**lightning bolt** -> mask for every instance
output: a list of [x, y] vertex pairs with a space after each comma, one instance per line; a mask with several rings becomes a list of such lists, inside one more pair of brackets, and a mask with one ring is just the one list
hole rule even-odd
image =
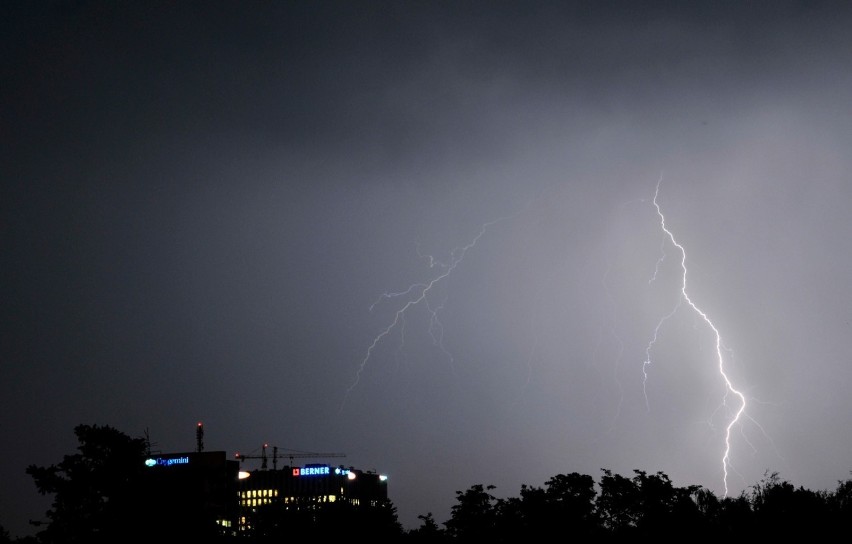
[[359, 365], [352, 383], [347, 389], [340, 407], [342, 411], [351, 393], [358, 384], [361, 376], [378, 345], [395, 329], [399, 327], [404, 321], [406, 312], [413, 307], [423, 303], [430, 316], [429, 332], [434, 342], [448, 357], [452, 366], [454, 361], [453, 357], [443, 345], [443, 326], [438, 318], [438, 313], [443, 307], [443, 303], [436, 307], [430, 305], [428, 297], [437, 284], [448, 278], [462, 262], [469, 250], [473, 249], [483, 235], [496, 224], [516, 216], [529, 207], [529, 203], [522, 209], [512, 214], [482, 224], [478, 232], [467, 245], [456, 248], [451, 252], [449, 262], [441, 263], [431, 256], [421, 255], [418, 249], [418, 256], [428, 259], [430, 268], [437, 268], [441, 270], [430, 281], [413, 284], [403, 291], [398, 292], [384, 293], [370, 306], [371, 311], [379, 302], [400, 298], [406, 301], [395, 313], [392, 321], [374, 337]]
[[[732, 430], [743, 416], [746, 406], [746, 400], [745, 395], [734, 387], [725, 369], [721, 335], [718, 329], [705, 312], [696, 305], [689, 296], [687, 290], [687, 277], [686, 254], [684, 247], [678, 242], [673, 234], [666, 225], [665, 217], [658, 202], [659, 189], [662, 179], [662, 175], [656, 186], [653, 203], [660, 220], [660, 227], [671, 243], [681, 254], [680, 266], [682, 271], [680, 295], [674, 308], [659, 321], [654, 331], [653, 337], [646, 349], [646, 358], [643, 364], [643, 372], [645, 380], [642, 385], [644, 391], [648, 376], [648, 368], [651, 363], [651, 351], [658, 338], [659, 332], [664, 322], [668, 320], [681, 306], [685, 302], [712, 330], [715, 336], [715, 350], [718, 370], [725, 384], [725, 394], [721, 405], [725, 406], [730, 395], [738, 399], [739, 406], [734, 415], [725, 428], [725, 447], [722, 461], [724, 492], [724, 496], [728, 496], [728, 481], [729, 469], [733, 470], [730, 460]], [[663, 256], [658, 260], [654, 275], [650, 280], [653, 281], [665, 256], [663, 251]], [[646, 392], [645, 398], [647, 407], [648, 400]]]

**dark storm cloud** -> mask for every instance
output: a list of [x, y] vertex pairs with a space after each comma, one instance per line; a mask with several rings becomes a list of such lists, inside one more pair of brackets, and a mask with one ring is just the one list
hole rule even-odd
[[42, 16], [8, 14], [23, 42], [8, 46], [14, 108], [10, 116], [28, 115], [16, 128], [84, 146], [88, 140], [130, 142], [178, 132], [188, 137], [223, 133], [227, 138], [254, 134], [304, 150], [363, 138], [385, 140], [383, 144], [415, 148], [432, 133], [448, 127], [464, 128], [504, 104], [489, 103], [481, 88], [507, 86], [492, 92], [528, 92], [542, 84], [572, 100], [590, 101], [589, 108], [606, 108], [601, 100], [652, 99], [650, 92], [662, 78], [673, 85], [730, 85], [730, 77], [758, 80], [773, 71], [787, 73], [790, 61], [812, 60], [813, 48], [824, 44], [819, 29], [809, 30], [812, 19], [826, 17], [817, 9], [794, 10], [785, 4], [774, 9], [719, 7], [700, 9], [639, 9], [618, 3], [600, 11], [585, 5], [543, 3], [521, 8], [512, 4], [464, 4], [453, 10], [440, 3], [368, 4], [280, 4], [245, 8], [239, 5], [168, 3], [141, 6], [83, 3], [58, 9], [43, 8]]

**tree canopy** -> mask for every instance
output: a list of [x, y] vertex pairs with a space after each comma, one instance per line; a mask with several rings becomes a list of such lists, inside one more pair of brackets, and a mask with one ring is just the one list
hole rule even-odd
[[140, 461], [146, 450], [145, 439], [131, 437], [109, 426], [79, 425], [73, 430], [79, 442], [78, 453], [65, 455], [60, 463], [44, 467], [29, 465], [25, 470], [33, 479], [40, 494], [53, 496], [52, 506], [46, 513], [48, 522], [37, 536], [42, 543], [94, 543], [112, 541], [116, 535], [126, 535], [139, 504], [133, 498], [141, 471]]

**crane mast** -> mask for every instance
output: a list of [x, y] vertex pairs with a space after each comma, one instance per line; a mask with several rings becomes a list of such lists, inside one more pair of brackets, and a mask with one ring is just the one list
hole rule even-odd
[[[346, 457], [345, 453], [325, 452], [299, 452], [289, 451], [286, 453], [279, 454], [277, 446], [273, 446], [273, 451], [271, 455], [274, 470], [277, 469], [277, 460], [281, 458], [289, 458], [291, 467], [295, 458], [333, 458]], [[264, 443], [262, 447], [260, 455], [245, 455], [237, 452], [234, 457], [242, 462], [248, 459], [261, 459], [261, 469], [266, 470], [268, 465], [268, 460], [270, 456], [267, 454], [268, 444]]]

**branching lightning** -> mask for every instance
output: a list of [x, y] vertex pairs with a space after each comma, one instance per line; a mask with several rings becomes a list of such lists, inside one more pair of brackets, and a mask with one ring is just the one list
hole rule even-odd
[[522, 212], [517, 212], [509, 216], [499, 218], [482, 224], [478, 232], [468, 244], [452, 251], [448, 262], [442, 263], [430, 256], [417, 253], [420, 257], [429, 259], [429, 268], [437, 268], [441, 271], [427, 282], [416, 283], [399, 292], [384, 293], [370, 306], [371, 310], [381, 302], [398, 298], [402, 298], [406, 301], [394, 314], [393, 320], [374, 337], [358, 367], [353, 381], [346, 391], [340, 410], [342, 410], [350, 394], [359, 383], [361, 376], [378, 345], [395, 329], [401, 326], [404, 321], [406, 312], [416, 305], [424, 304], [430, 316], [429, 332], [433, 341], [448, 357], [452, 366], [454, 361], [453, 357], [443, 345], [443, 326], [438, 318], [438, 313], [443, 307], [443, 303], [433, 307], [430, 303], [428, 297], [435, 286], [450, 276], [456, 268], [464, 259], [468, 251], [473, 248], [490, 227]]
[[[715, 351], [719, 372], [725, 384], [726, 391], [723, 401], [723, 406], [731, 395], [737, 398], [739, 402], [739, 406], [734, 415], [725, 428], [725, 448], [722, 460], [724, 495], [728, 496], [728, 474], [732, 466], [730, 462], [731, 438], [733, 428], [740, 420], [744, 413], [746, 406], [746, 400], [745, 395], [734, 387], [725, 370], [722, 341], [720, 332], [704, 311], [699, 308], [688, 295], [687, 288], [687, 277], [686, 254], [684, 247], [679, 243], [666, 225], [665, 217], [662, 212], [658, 202], [659, 189], [662, 177], [657, 184], [653, 200], [653, 204], [660, 219], [660, 227], [672, 244], [681, 254], [680, 266], [682, 271], [680, 294], [678, 301], [673, 309], [659, 321], [654, 331], [653, 337], [646, 349], [646, 359], [643, 364], [643, 371], [644, 377], [643, 390], [648, 377], [648, 368], [651, 363], [650, 353], [658, 338], [659, 331], [663, 324], [667, 320], [679, 309], [683, 302], [689, 305], [712, 330], [715, 336]], [[665, 256], [664, 252], [662, 257], [658, 260], [654, 275], [650, 280], [653, 281]], [[645, 398], [648, 407], [647, 392]]]
[[[649, 284], [653, 283], [664, 266], [669, 266], [670, 259], [675, 255], [669, 244], [680, 254], [680, 287], [678, 297], [671, 309], [659, 319], [645, 348], [645, 358], [642, 365], [643, 379], [643, 391], [646, 408], [650, 413], [650, 405], [647, 388], [652, 362], [652, 353], [660, 338], [663, 326], [682, 308], [687, 306], [693, 310], [696, 316], [696, 328], [703, 323], [713, 332], [717, 370], [724, 384], [725, 391], [719, 408], [732, 415], [724, 428], [724, 450], [721, 460], [725, 497], [729, 492], [728, 481], [730, 473], [737, 471], [731, 462], [732, 439], [736, 426], [742, 434], [744, 420], [754, 421], [746, 413], [746, 396], [734, 386], [726, 370], [726, 352], [719, 329], [704, 311], [696, 305], [689, 295], [687, 284], [688, 273], [686, 251], [666, 224], [666, 218], [658, 201], [662, 176], [657, 183], [652, 203], [656, 211], [663, 236], [660, 247], [661, 255], [657, 261]], [[435, 290], [440, 283], [448, 279], [491, 227], [524, 211], [520, 211], [482, 224], [478, 231], [466, 245], [453, 249], [447, 262], [442, 262], [429, 255], [418, 253], [419, 257], [427, 260], [429, 269], [434, 271], [430, 280], [414, 283], [402, 290], [382, 293], [369, 308], [371, 312], [377, 305], [397, 302], [398, 306], [389, 323], [374, 336], [356, 369], [352, 382], [346, 390], [340, 407], [342, 411], [350, 395], [359, 384], [362, 376], [380, 344], [395, 331], [403, 335], [407, 313], [417, 306], [424, 307], [429, 317], [429, 333], [433, 342], [446, 355], [451, 367], [455, 362], [453, 355], [444, 346], [444, 328], [438, 313], [443, 310], [446, 300], [436, 301]], [[528, 371], [534, 356], [538, 339], [535, 335], [535, 341], [527, 362]], [[620, 339], [616, 336], [619, 360], [624, 348]], [[746, 444], [754, 449], [753, 445], [744, 437]], [[404, 335], [400, 342], [405, 342]]]

